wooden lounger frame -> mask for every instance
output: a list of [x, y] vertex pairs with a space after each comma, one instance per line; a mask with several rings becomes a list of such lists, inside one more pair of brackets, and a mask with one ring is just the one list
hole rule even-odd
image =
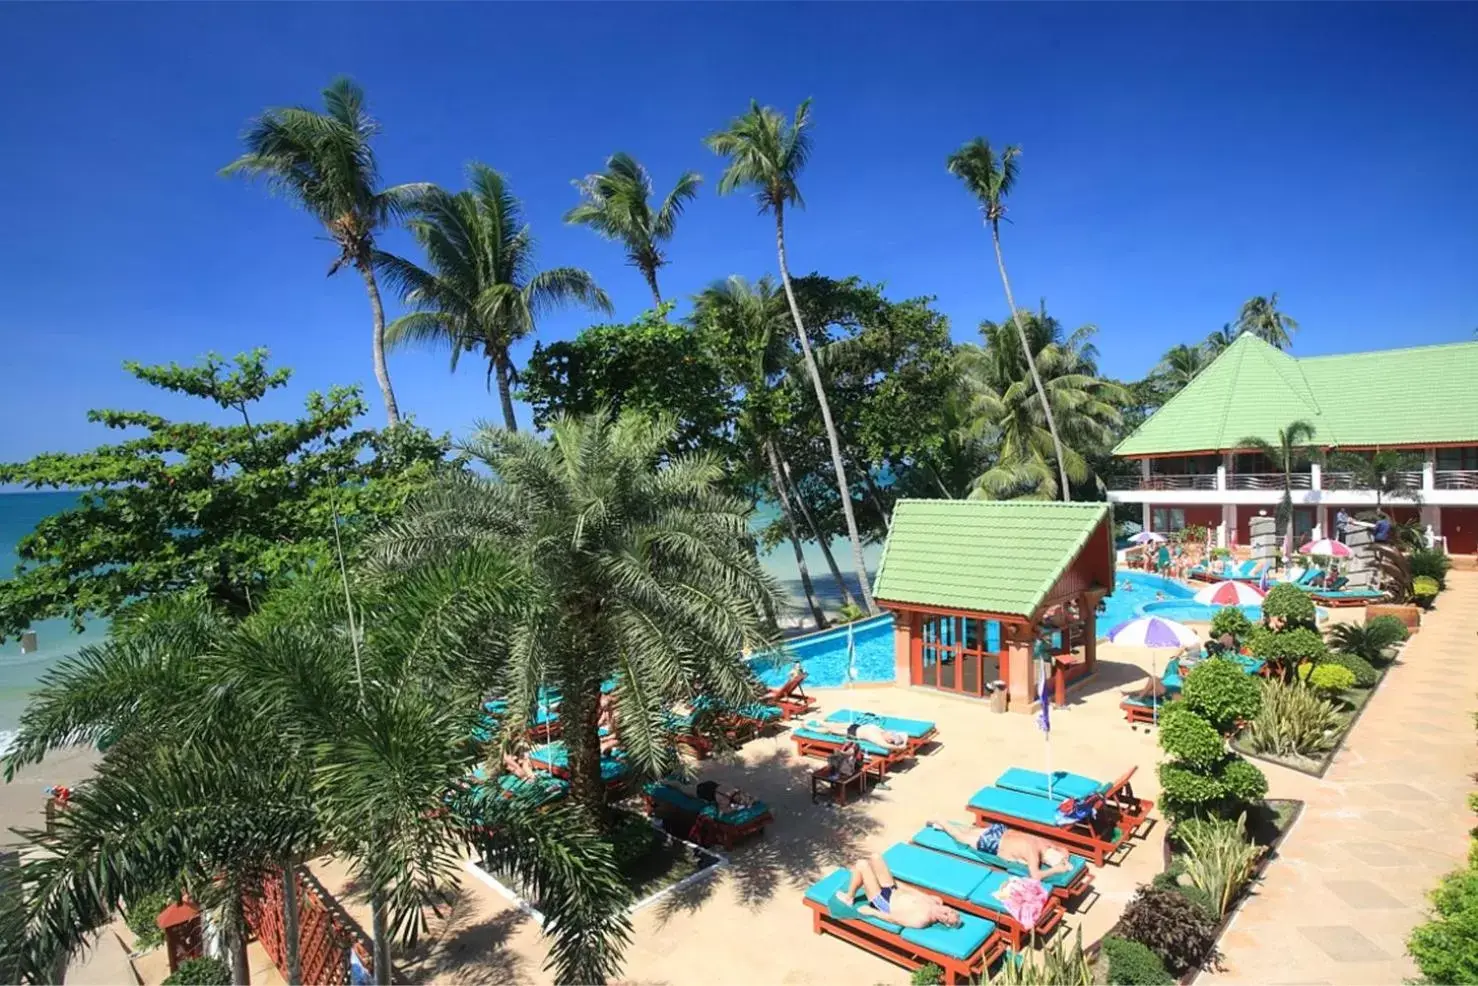
[[[792, 733], [792, 739], [796, 746], [798, 755], [824, 759], [841, 749], [846, 740], [840, 737], [833, 741], [819, 739]], [[863, 750], [862, 772], [876, 774], [879, 781], [884, 780], [888, 769], [914, 756], [911, 751], [901, 751], [887, 755], [876, 755]]]
[[[898, 879], [898, 883], [913, 887], [924, 893], [938, 897], [948, 905], [963, 912], [992, 921], [1008, 937], [1010, 949], [1019, 952], [1024, 945], [1030, 943], [1032, 935], [1044, 942], [1059, 925], [1066, 913], [1063, 899], [1050, 895], [1034, 928], [1024, 928], [1004, 906], [994, 910], [966, 899], [955, 897], [941, 890]], [[960, 857], [949, 857], [983, 869], [992, 869], [984, 864], [973, 863]]]
[[1049, 825], [967, 804], [967, 809], [979, 824], [999, 823], [1038, 835], [1082, 856], [1092, 859], [1097, 866], [1105, 865], [1107, 859], [1125, 847], [1147, 821], [1154, 804], [1153, 800], [1136, 798], [1130, 786], [1130, 780], [1137, 767], [1126, 772], [1103, 795], [1109, 818], [1097, 820], [1099, 828], [1119, 827], [1120, 837], [1116, 842], [1099, 835], [1092, 824], [1084, 820], [1068, 826]]
[[643, 792], [643, 800], [646, 812], [649, 816], [660, 819], [666, 817], [665, 812], [682, 816], [684, 820], [692, 816], [688, 834], [689, 840], [705, 847], [719, 844], [727, 851], [732, 849], [735, 844], [752, 835], [763, 835], [765, 827], [775, 820], [769, 810], [742, 823], [736, 824], [703, 814], [694, 814], [669, 802], [656, 800], [650, 793]]
[[759, 700], [763, 703], [778, 706], [782, 711], [782, 719], [792, 719], [806, 715], [816, 708], [818, 702], [805, 693], [803, 686], [806, 676], [804, 672], [800, 677], [787, 682], [778, 688], [772, 689]]
[[[1048, 886], [1049, 892], [1053, 898], [1067, 905], [1086, 896], [1093, 886], [1094, 878], [1090, 870], [1085, 866], [1071, 883], [1063, 886]], [[966, 857], [943, 851], [927, 845], [911, 842], [911, 844], [948, 857], [968, 862], [972, 862], [976, 865], [1015, 875], [984, 862], [972, 860]]]
[[998, 926], [975, 953], [964, 959], [958, 959], [906, 941], [901, 937], [865, 921], [832, 917], [826, 905], [806, 898], [804, 904], [813, 911], [813, 933], [829, 934], [849, 942], [866, 951], [912, 971], [931, 963], [943, 969], [945, 984], [972, 983], [977, 977], [984, 978], [987, 971], [1005, 954], [1007, 943]]

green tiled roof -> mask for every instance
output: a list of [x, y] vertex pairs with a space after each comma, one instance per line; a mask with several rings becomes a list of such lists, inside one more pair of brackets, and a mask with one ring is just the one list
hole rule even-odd
[[1182, 390], [1114, 450], [1120, 456], [1233, 450], [1243, 437], [1256, 436], [1276, 444], [1276, 432], [1295, 420], [1306, 420], [1316, 427], [1315, 443], [1326, 447], [1478, 442], [1478, 341], [1333, 356], [1295, 358], [1245, 332]]
[[895, 504], [891, 527], [876, 576], [874, 595], [880, 600], [1015, 615], [1030, 616], [1081, 551], [1095, 529], [1110, 517], [1107, 503], [1065, 503], [1046, 501], [998, 501], [901, 499]]

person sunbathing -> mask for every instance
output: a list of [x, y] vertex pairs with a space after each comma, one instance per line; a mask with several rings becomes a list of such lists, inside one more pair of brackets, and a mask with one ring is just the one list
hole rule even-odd
[[861, 914], [908, 928], [922, 929], [937, 923], [949, 927], [957, 927], [961, 922], [961, 913], [943, 903], [942, 899], [909, 887], [898, 885], [881, 856], [874, 856], [857, 862], [850, 868], [851, 878], [847, 889], [836, 894], [837, 899], [847, 908], [853, 908], [858, 888], [865, 890], [867, 903], [855, 909]]
[[787, 696], [806, 679], [807, 674], [800, 662], [795, 662], [791, 667], [788, 678], [782, 685], [769, 689], [764, 696], [764, 700], [769, 701]]
[[504, 768], [508, 773], [524, 781], [532, 781], [538, 778], [539, 773], [526, 753], [516, 756], [510, 753], [505, 753], [502, 760]]
[[1125, 698], [1133, 698], [1147, 700], [1166, 697], [1168, 691], [1162, 680], [1157, 678], [1150, 678], [1139, 688], [1121, 692]]
[[1057, 874], [1069, 872], [1072, 868], [1070, 856], [1061, 848], [1042, 838], [1023, 832], [1013, 830], [1000, 823], [978, 826], [948, 821], [927, 821], [928, 827], [942, 831], [963, 846], [1025, 865], [1032, 879], [1040, 881]]
[[614, 700], [611, 695], [601, 695], [598, 705], [597, 727], [605, 731], [600, 738], [600, 752], [603, 757], [621, 745]]
[[695, 788], [695, 794], [698, 799], [714, 805], [722, 814], [750, 806], [754, 801], [744, 792], [737, 788], [723, 788], [716, 782], [711, 780], [698, 783]]
[[807, 721], [806, 727], [814, 730], [874, 744], [894, 752], [905, 752], [908, 748], [908, 738], [905, 733], [886, 729], [873, 723], [851, 723]]

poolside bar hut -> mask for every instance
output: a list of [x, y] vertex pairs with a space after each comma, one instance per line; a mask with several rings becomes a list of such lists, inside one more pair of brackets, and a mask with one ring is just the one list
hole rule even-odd
[[1114, 588], [1115, 565], [1111, 507], [1105, 503], [904, 499], [897, 502], [875, 581], [875, 599], [894, 614], [895, 680], [971, 696], [984, 696], [991, 681], [1005, 681], [1010, 709], [1028, 712], [1038, 699], [1031, 649], [1038, 639], [1047, 638], [1054, 661], [1054, 702], [1063, 703], [1068, 685], [1094, 672], [1096, 665], [1096, 607]]

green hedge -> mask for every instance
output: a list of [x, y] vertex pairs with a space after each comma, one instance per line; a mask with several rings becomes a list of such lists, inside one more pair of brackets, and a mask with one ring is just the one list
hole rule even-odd
[[1171, 986], [1175, 981], [1157, 954], [1142, 943], [1108, 935], [1101, 943], [1101, 948], [1108, 965], [1108, 983], [1112, 986]]

